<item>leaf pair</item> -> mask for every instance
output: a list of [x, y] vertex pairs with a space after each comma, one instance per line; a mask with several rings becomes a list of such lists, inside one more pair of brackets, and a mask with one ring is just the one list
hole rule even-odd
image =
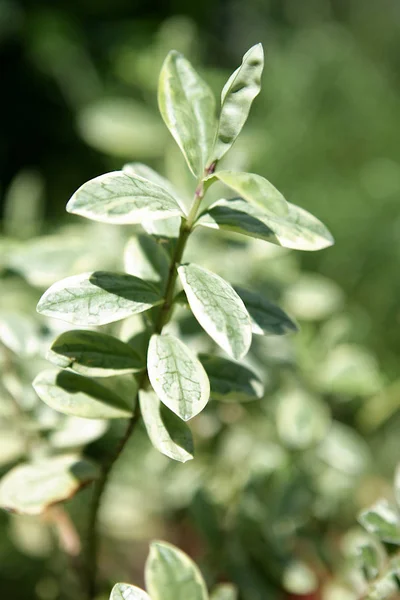
[[[111, 592], [110, 600], [209, 600], [206, 584], [200, 571], [194, 562], [183, 552], [171, 544], [157, 540], [151, 544], [150, 552], [145, 565], [145, 578], [147, 593], [139, 588], [125, 583], [117, 583]], [[222, 584], [211, 594], [210, 600], [236, 600], [236, 592], [232, 585]]]
[[241, 66], [231, 76], [222, 90], [221, 101], [221, 109], [218, 122], [215, 115], [215, 101], [212, 91], [183, 56], [175, 51], [169, 53], [161, 70], [158, 95], [160, 112], [167, 126], [181, 150], [193, 175], [200, 179], [208, 167], [222, 158], [235, 141], [247, 119], [252, 102], [261, 89], [261, 77], [264, 61], [262, 45], [258, 44], [245, 53]]

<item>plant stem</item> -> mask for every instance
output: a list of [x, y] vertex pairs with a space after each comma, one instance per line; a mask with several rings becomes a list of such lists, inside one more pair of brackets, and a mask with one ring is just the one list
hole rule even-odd
[[[107, 462], [103, 465], [101, 474], [95, 488], [90, 511], [86, 552], [86, 592], [88, 600], [94, 600], [96, 593], [98, 567], [99, 545], [98, 517], [103, 495], [107, 485], [109, 477], [115, 463], [120, 456], [140, 419], [140, 410], [138, 398], [139, 390], [144, 388], [148, 382], [147, 371], [144, 372], [138, 383], [138, 392], [135, 399], [135, 407], [133, 415], [122, 438], [118, 442], [117, 446]], [[203, 181], [200, 181], [196, 189], [193, 202], [188, 215], [186, 219], [182, 219], [179, 235], [171, 261], [165, 289], [165, 297], [154, 327], [154, 332], [160, 334], [170, 318], [172, 309], [174, 292], [178, 273], [177, 268], [181, 262], [188, 238], [190, 234], [205, 192]], [[211, 165], [206, 171], [206, 176], [213, 172], [215, 165]]]

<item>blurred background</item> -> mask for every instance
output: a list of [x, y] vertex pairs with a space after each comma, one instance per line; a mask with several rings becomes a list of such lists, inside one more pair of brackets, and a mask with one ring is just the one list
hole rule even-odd
[[[8, 355], [3, 359], [0, 464], [3, 473], [24, 454], [15, 436], [10, 450], [8, 395], [15, 395], [23, 411], [49, 435], [60, 423], [40, 406], [29, 383], [44, 363], [45, 348], [62, 326], [41, 322], [35, 314], [36, 301], [47, 286], [62, 277], [85, 270], [118, 266], [129, 231], [86, 223], [65, 214], [65, 203], [84, 181], [134, 160], [144, 162], [168, 176], [184, 191], [194, 186], [157, 111], [156, 91], [159, 70], [167, 52], [174, 47], [188, 57], [217, 94], [249, 46], [261, 41], [267, 54], [261, 94], [254, 103], [249, 122], [225, 163], [230, 167], [259, 173], [272, 182], [288, 199], [319, 217], [334, 234], [336, 246], [318, 253], [296, 253], [231, 236], [200, 234], [191, 251], [202, 253], [202, 262], [230, 279], [268, 291], [301, 325], [300, 335], [271, 338], [256, 344], [250, 359], [262, 374], [269, 392], [260, 405], [223, 404], [210, 406], [193, 424], [199, 452], [192, 464], [175, 466], [154, 453], [143, 434], [121, 460], [108, 496], [121, 498], [105, 505], [102, 520], [106, 543], [103, 554], [104, 577], [110, 581], [124, 579], [140, 584], [148, 539], [159, 536], [177, 543], [199, 561], [211, 584], [224, 579], [235, 581], [244, 600], [292, 598], [358, 599], [360, 583], [348, 557], [357, 511], [380, 495], [391, 495], [391, 480], [399, 455], [400, 398], [399, 359], [400, 289], [400, 143], [400, 4], [395, 0], [204, 0], [200, 2], [136, 0], [59, 1], [0, 0], [1, 125], [0, 132], [1, 271], [0, 339]], [[51, 600], [72, 597], [60, 584], [65, 563], [51, 551], [54, 540], [44, 522], [0, 514], [0, 589], [3, 598]], [[116, 424], [90, 446], [86, 452], [100, 459], [120, 433]], [[72, 501], [69, 509], [80, 521], [89, 490]], [[180, 327], [184, 335], [201, 337], [183, 317]]]

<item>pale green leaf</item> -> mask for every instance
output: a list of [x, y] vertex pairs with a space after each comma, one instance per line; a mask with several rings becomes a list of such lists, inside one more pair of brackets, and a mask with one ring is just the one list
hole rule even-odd
[[204, 580], [198, 568], [192, 560], [184, 553], [174, 546], [165, 542], [158, 541], [152, 543], [150, 551], [145, 568], [145, 575], [146, 587], [150, 595], [152, 600], [208, 600], [208, 595]]
[[244, 199], [251, 203], [264, 212], [277, 216], [286, 216], [289, 211], [289, 207], [284, 197], [268, 180], [261, 176], [253, 173], [229, 171], [217, 171], [212, 175], [212, 179], [217, 179], [234, 190]]
[[[128, 418], [132, 415], [132, 409], [128, 407], [124, 396], [103, 385], [96, 381], [68, 371], [62, 371], [51, 369], [40, 373], [33, 382], [33, 387], [40, 398], [47, 404], [54, 409], [65, 414], [84, 418], [95, 419]], [[132, 377], [132, 406], [135, 398], [136, 385]]]
[[51, 445], [55, 448], [59, 449], [76, 448], [84, 446], [100, 438], [107, 431], [108, 423], [106, 420], [81, 418], [72, 416], [65, 416], [57, 427], [52, 433], [49, 438]]
[[211, 593], [210, 600], [238, 600], [238, 594], [237, 590], [233, 584], [224, 583], [216, 586]]
[[313, 251], [322, 249], [332, 245], [334, 241], [329, 231], [318, 219], [303, 209], [288, 202], [289, 213], [283, 217], [274, 216], [240, 198], [230, 200], [222, 199], [217, 201], [201, 215], [196, 224], [211, 228], [232, 231], [257, 238], [289, 248], [307, 251]]
[[210, 390], [207, 376], [202, 365], [187, 346], [178, 339], [171, 335], [153, 335], [149, 345], [147, 365], [149, 378], [153, 388], [161, 401], [182, 419], [186, 421], [198, 414], [205, 406], [209, 399]]
[[276, 417], [278, 434], [282, 440], [288, 447], [296, 449], [305, 449], [314, 445], [324, 439], [330, 427], [331, 423], [329, 410], [320, 398], [312, 396], [310, 393], [297, 388], [293, 388], [280, 394], [277, 409]]
[[247, 367], [224, 358], [216, 356], [211, 356], [202, 354], [200, 359], [209, 378], [211, 391], [211, 397], [218, 400], [235, 401], [244, 401], [255, 400], [261, 398], [263, 394], [263, 384], [257, 375]]
[[360, 565], [368, 582], [374, 579], [378, 576], [380, 569], [380, 565], [381, 561], [376, 547], [369, 543], [360, 546], [358, 553]]
[[129, 175], [138, 176], [150, 181], [157, 185], [165, 190], [182, 205], [183, 201], [179, 198], [179, 193], [168, 179], [159, 174], [159, 173], [146, 165], [138, 162], [128, 163], [123, 166], [122, 170]]
[[5, 509], [23, 514], [37, 515], [43, 512], [51, 505], [71, 498], [80, 488], [98, 477], [98, 469], [94, 464], [75, 455], [63, 455], [29, 464], [27, 463], [20, 465], [11, 470], [0, 482], [0, 506]]
[[178, 268], [179, 275], [191, 309], [198, 322], [216, 343], [235, 359], [240, 359], [247, 353], [250, 347], [252, 338], [252, 328], [250, 318], [243, 302], [230, 284], [219, 276], [195, 264], [189, 264]]
[[183, 421], [162, 404], [154, 392], [141, 390], [139, 394], [140, 408], [144, 423], [151, 442], [155, 448], [163, 454], [174, 460], [184, 463], [193, 458], [193, 441], [190, 429]]
[[141, 234], [130, 239], [125, 247], [124, 256], [124, 268], [126, 272], [139, 278], [157, 283], [163, 285], [167, 278], [169, 270], [169, 259], [166, 251], [161, 244], [149, 235]]
[[241, 65], [230, 77], [222, 90], [221, 99], [221, 111], [219, 119], [218, 128], [214, 146], [209, 163], [220, 160], [230, 148], [241, 131], [247, 119], [254, 98], [259, 94], [261, 87], [261, 79], [264, 63], [264, 58], [263, 49], [261, 44], [257, 44], [248, 50], [244, 56]]
[[58, 318], [73, 324], [87, 326], [102, 325], [110, 323], [144, 311], [162, 302], [159, 292], [154, 285], [131, 275], [101, 271], [96, 271], [68, 277], [52, 285], [44, 294], [40, 300], [37, 307], [38, 312], [53, 318]]
[[393, 544], [400, 545], [400, 515], [397, 508], [386, 500], [382, 499], [377, 501], [374, 505], [364, 511], [359, 515], [358, 519], [362, 526], [370, 533], [377, 536], [381, 541]]
[[145, 367], [140, 357], [131, 346], [110, 335], [88, 330], [71, 330], [63, 333], [54, 341], [47, 355], [48, 360], [59, 367], [71, 369], [78, 373], [95, 377], [106, 377], [126, 373], [135, 372]]
[[37, 353], [39, 349], [39, 324], [30, 316], [20, 311], [6, 310], [0, 311], [0, 340], [2, 344], [20, 356], [31, 356]]
[[113, 224], [134, 224], [141, 223], [144, 218], [162, 219], [183, 214], [175, 198], [166, 190], [153, 182], [138, 175], [121, 171], [115, 171], [97, 177], [83, 184], [73, 195], [67, 205], [67, 211], [97, 221]]
[[233, 287], [243, 301], [250, 316], [252, 325], [252, 330], [253, 334], [264, 335], [281, 335], [290, 332], [294, 332], [298, 331], [298, 327], [283, 310], [268, 300], [261, 294], [252, 292], [237, 286]]
[[151, 600], [150, 596], [146, 592], [139, 588], [125, 583], [117, 583], [113, 588], [109, 600]]
[[202, 176], [214, 139], [216, 126], [215, 111], [215, 99], [209, 87], [199, 76], [188, 61], [179, 52], [171, 51], [165, 60], [160, 75], [158, 93], [159, 108], [164, 121], [181, 150], [193, 174], [197, 177]]

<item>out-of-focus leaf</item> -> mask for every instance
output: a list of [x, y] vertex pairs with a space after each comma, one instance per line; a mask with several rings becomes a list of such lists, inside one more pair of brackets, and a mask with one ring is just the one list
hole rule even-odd
[[146, 592], [139, 588], [125, 583], [117, 583], [113, 588], [109, 600], [151, 600], [150, 596]]
[[378, 392], [383, 385], [377, 362], [374, 358], [365, 348], [352, 344], [341, 344], [330, 352], [325, 361], [318, 365], [318, 381], [323, 390], [329, 393], [344, 394], [350, 396], [358, 395], [367, 397]]
[[237, 600], [238, 596], [238, 592], [234, 585], [225, 583], [224, 584], [220, 584], [215, 587], [211, 593], [210, 600]]
[[216, 229], [223, 229], [262, 239], [288, 248], [307, 251], [315, 251], [331, 246], [334, 242], [330, 233], [322, 222], [305, 210], [288, 202], [288, 213], [281, 217], [270, 214], [259, 207], [239, 198], [230, 200], [222, 199], [214, 203], [201, 215], [195, 224]]
[[193, 439], [189, 428], [184, 422], [161, 403], [154, 392], [141, 390], [139, 393], [139, 397], [141, 412], [146, 429], [153, 446], [163, 454], [174, 460], [184, 463], [193, 458]]
[[135, 372], [145, 367], [140, 357], [131, 346], [112, 336], [89, 330], [72, 330], [61, 334], [53, 343], [47, 355], [48, 360], [59, 367], [71, 369], [78, 373], [95, 377], [106, 377], [126, 373]]
[[255, 373], [245, 366], [217, 356], [212, 356], [202, 354], [200, 359], [210, 380], [211, 396], [217, 400], [236, 401], [249, 401], [261, 398], [263, 394], [263, 385], [260, 379]]
[[323, 403], [323, 401], [300, 389], [294, 389], [280, 396], [277, 411], [277, 426], [280, 437], [290, 448], [304, 449], [316, 444], [322, 440], [327, 433], [330, 423], [329, 410]]
[[192, 173], [197, 177], [202, 177], [214, 138], [216, 126], [215, 111], [215, 99], [209, 87], [199, 76], [188, 61], [179, 52], [171, 51], [165, 60], [160, 75], [158, 93], [159, 108], [164, 121], [181, 150]]
[[288, 288], [285, 294], [285, 304], [288, 309], [294, 316], [300, 319], [310, 321], [318, 321], [326, 318], [341, 308], [344, 299], [343, 294], [339, 286], [332, 281], [322, 276], [315, 274], [302, 275], [298, 281]]
[[363, 544], [359, 549], [359, 557], [360, 565], [368, 582], [374, 580], [378, 576], [380, 568], [380, 563], [378, 554], [376, 549], [373, 545], [369, 544]]
[[185, 554], [177, 548], [172, 545], [165, 542], [158, 541], [152, 543], [150, 552], [146, 563], [145, 572], [146, 587], [152, 599], [153, 600], [208, 600], [208, 595], [204, 580], [199, 570], [193, 561]]
[[[40, 373], [33, 382], [33, 387], [40, 398], [48, 405], [62, 413], [83, 418], [96, 419], [129, 418], [133, 411], [128, 405], [124, 397], [94, 380], [68, 371], [60, 371], [53, 369]], [[135, 397], [136, 387], [132, 378], [132, 406]]]
[[0, 340], [2, 344], [20, 356], [31, 356], [37, 353], [39, 349], [39, 328], [37, 322], [31, 317], [21, 312], [15, 311], [0, 311]]
[[125, 248], [124, 257], [124, 267], [126, 272], [141, 279], [158, 283], [163, 286], [168, 275], [169, 267], [169, 259], [166, 250], [153, 237], [143, 234], [132, 238], [128, 242]]
[[294, 332], [298, 331], [298, 327], [283, 310], [259, 293], [255, 293], [238, 286], [233, 287], [243, 301], [251, 319], [253, 334], [264, 335], [282, 335], [290, 332]]
[[130, 172], [122, 171], [114, 171], [97, 177], [83, 184], [73, 195], [67, 205], [67, 211], [87, 218], [96, 221], [114, 224], [134, 224], [141, 223], [144, 218], [163, 219], [183, 214], [177, 202], [168, 191], [152, 181]]
[[143, 160], [162, 156], [166, 146], [167, 134], [160, 119], [144, 105], [129, 98], [114, 98], [102, 98], [84, 107], [78, 114], [78, 130], [86, 143], [100, 152], [125, 159], [134, 156]]
[[260, 91], [261, 87], [261, 79], [264, 63], [264, 58], [263, 49], [261, 44], [257, 44], [248, 50], [244, 56], [240, 67], [234, 71], [226, 83], [222, 91], [221, 98], [221, 110], [215, 144], [209, 162], [213, 162], [221, 159], [233, 144], [243, 127], [246, 121], [253, 101]]
[[172, 411], [185, 421], [189, 420], [203, 410], [209, 399], [210, 391], [208, 378], [202, 365], [187, 346], [176, 337], [169, 335], [153, 335], [150, 341], [148, 352], [148, 375], [153, 388], [161, 401]]
[[311, 594], [317, 590], [318, 586], [318, 579], [316, 574], [306, 563], [299, 561], [291, 561], [285, 568], [282, 577], [283, 588], [290, 593], [303, 596]]
[[377, 536], [382, 541], [398, 545], [400, 546], [400, 514], [397, 508], [386, 500], [383, 499], [378, 501], [372, 506], [360, 514], [358, 519], [361, 524], [368, 532]]
[[98, 469], [94, 464], [75, 455], [63, 455], [29, 464], [27, 463], [20, 465], [11, 470], [0, 482], [0, 506], [5, 509], [23, 514], [36, 515], [42, 513], [50, 506], [55, 503], [69, 499], [84, 485], [97, 478], [98, 474]]
[[107, 324], [147, 310], [153, 306], [161, 303], [162, 299], [157, 289], [153, 284], [127, 274], [96, 271], [68, 277], [52, 285], [41, 298], [37, 307], [38, 312], [47, 316], [61, 319], [73, 324], [86, 326]]
[[212, 176], [237, 192], [241, 197], [268, 214], [283, 216], [287, 215], [289, 211], [289, 206], [282, 194], [267, 180], [263, 177], [253, 173], [230, 171], [217, 171]]
[[106, 432], [108, 424], [107, 421], [98, 419], [88, 419], [71, 416], [67, 416], [50, 436], [49, 441], [53, 447], [59, 449], [76, 448], [84, 446], [98, 439]]
[[22, 456], [26, 450], [26, 439], [23, 432], [16, 430], [9, 426], [7, 428], [3, 425], [1, 425], [0, 430], [0, 467], [13, 462]]
[[238, 360], [247, 354], [251, 344], [252, 336], [252, 328], [250, 318], [243, 302], [231, 285], [219, 276], [195, 264], [189, 264], [178, 268], [179, 275], [191, 309], [198, 322], [216, 343], [234, 358]]

